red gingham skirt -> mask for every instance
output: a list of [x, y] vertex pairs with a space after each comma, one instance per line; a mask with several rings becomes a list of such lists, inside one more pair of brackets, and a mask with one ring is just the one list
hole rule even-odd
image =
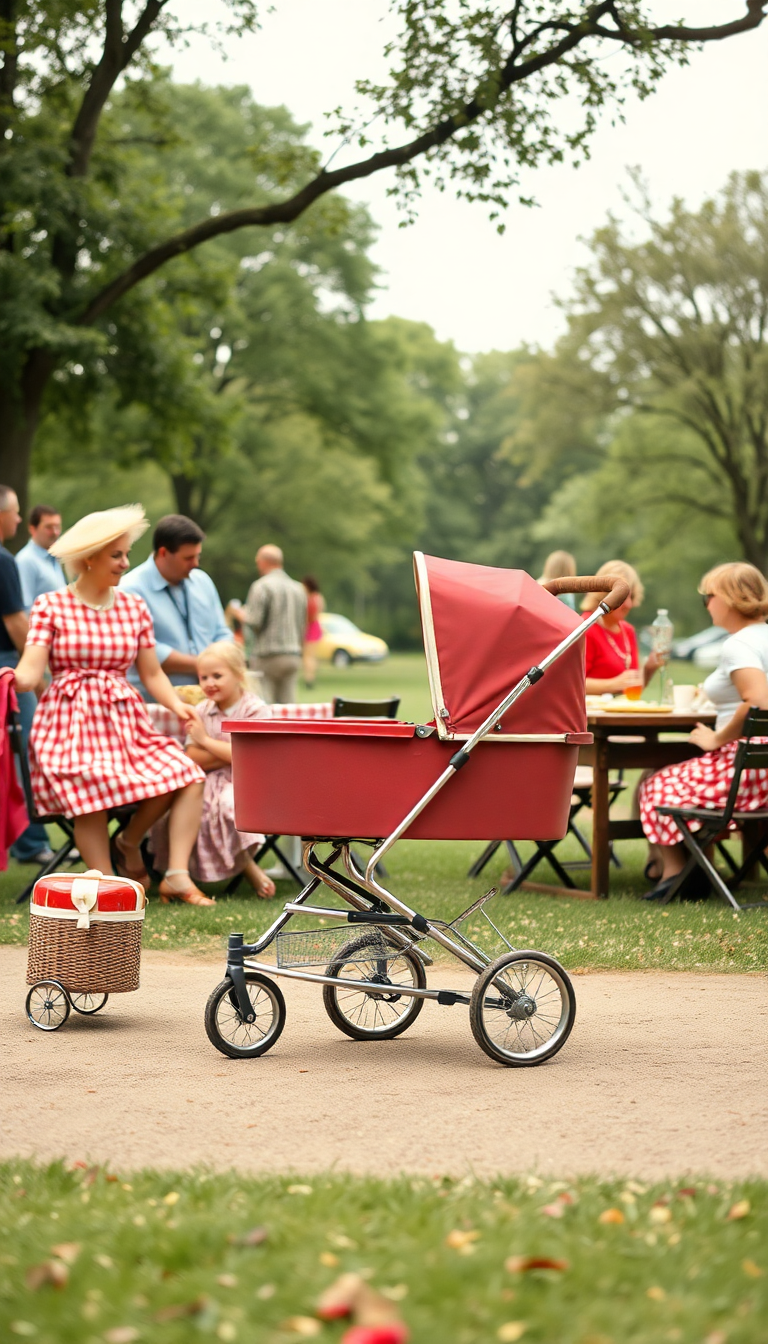
[[[722, 809], [726, 803], [733, 776], [734, 762], [738, 741], [733, 741], [720, 748], [660, 770], [642, 782], [639, 792], [640, 813], [644, 834], [650, 842], [670, 846], [682, 841], [682, 834], [671, 817], [658, 815], [657, 808], [663, 806]], [[768, 769], [744, 771], [741, 779], [736, 806], [737, 811], [755, 811], [768, 806]], [[699, 823], [691, 822], [691, 830], [699, 830]]]

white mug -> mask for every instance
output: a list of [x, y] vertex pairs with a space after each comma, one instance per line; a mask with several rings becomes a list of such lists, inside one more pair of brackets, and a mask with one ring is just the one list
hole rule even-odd
[[686, 713], [692, 710], [694, 701], [697, 694], [697, 687], [694, 685], [675, 685], [673, 689], [673, 698], [674, 708], [677, 712]]

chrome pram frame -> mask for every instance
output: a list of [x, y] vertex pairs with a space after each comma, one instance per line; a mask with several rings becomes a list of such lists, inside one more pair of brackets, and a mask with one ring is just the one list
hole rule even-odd
[[[206, 1010], [206, 1032], [215, 1047], [234, 1057], [257, 1057], [273, 1045], [284, 1027], [285, 1005], [273, 976], [323, 985], [325, 991], [351, 991], [376, 999], [421, 1001], [405, 1025], [409, 1025], [426, 999], [446, 1006], [461, 1004], [470, 1007], [470, 1024], [477, 1042], [490, 1057], [507, 1066], [536, 1065], [553, 1056], [569, 1036], [575, 1016], [575, 995], [564, 969], [546, 953], [515, 950], [482, 908], [496, 892], [492, 888], [450, 922], [424, 917], [383, 885], [376, 873], [385, 857], [437, 794], [469, 763], [473, 751], [528, 689], [604, 615], [622, 604], [630, 593], [626, 583], [614, 576], [557, 580], [545, 585], [552, 592], [608, 591], [609, 596], [542, 660], [529, 670], [465, 743], [453, 754], [447, 767], [386, 839], [307, 837], [302, 839], [303, 865], [312, 877], [297, 897], [285, 903], [279, 916], [254, 943], [246, 943], [241, 932], [229, 934], [225, 980], [212, 992]], [[389, 944], [419, 964], [422, 983], [404, 984], [387, 979], [386, 957], [379, 956], [375, 978], [357, 979], [262, 961], [261, 957], [296, 915], [347, 923], [351, 934], [373, 928], [383, 933]], [[489, 1024], [496, 1014], [510, 1023], [532, 1024], [544, 982], [560, 999], [559, 1019], [546, 1039], [517, 1050], [507, 1043], [508, 1030], [503, 1021], [496, 1033]], [[478, 976], [472, 991], [427, 988], [424, 969], [434, 961], [422, 944], [428, 938]], [[239, 1045], [224, 1040], [217, 1015], [223, 1007], [244, 1032], [261, 1032], [257, 1011], [249, 992], [249, 977], [272, 1002], [269, 1029]], [[457, 927], [475, 912], [482, 912], [509, 951], [493, 957]], [[388, 1030], [357, 1031], [328, 1009], [339, 1029], [358, 1039], [385, 1039], [401, 1033], [406, 1014]], [[321, 885], [340, 896], [350, 909], [314, 904], [309, 900]], [[364, 869], [356, 861], [351, 845], [372, 844], [374, 849]], [[323, 860], [317, 850], [330, 845], [330, 852]]]

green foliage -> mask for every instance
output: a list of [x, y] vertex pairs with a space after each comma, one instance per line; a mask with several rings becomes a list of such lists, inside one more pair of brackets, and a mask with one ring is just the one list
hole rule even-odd
[[[280, 1325], [294, 1317], [313, 1317], [320, 1293], [342, 1272], [362, 1272], [376, 1289], [390, 1291], [418, 1344], [480, 1344], [493, 1339], [561, 1340], [565, 1344], [624, 1339], [643, 1344], [671, 1337], [685, 1344], [724, 1337], [736, 1344], [759, 1344], [767, 1306], [764, 1261], [768, 1206], [765, 1181], [714, 1182], [708, 1177], [653, 1183], [583, 1177], [568, 1181], [519, 1176], [480, 1181], [471, 1176], [401, 1176], [392, 1180], [327, 1174], [245, 1177], [240, 1173], [68, 1170], [62, 1162], [45, 1167], [10, 1161], [0, 1170], [0, 1216], [6, 1229], [5, 1284], [0, 1313], [4, 1335], [65, 1344], [86, 1338], [161, 1339], [177, 1344], [198, 1337], [265, 1342], [297, 1333]], [[51, 1259], [51, 1247], [64, 1246], [73, 1260], [65, 1288], [26, 1288], [25, 1273]], [[560, 1267], [517, 1272], [506, 1264], [511, 1256], [547, 1257]], [[453, 1229], [476, 1232], [467, 1256], [446, 1242]], [[349, 1324], [340, 1320], [321, 1327], [328, 1344], [339, 1340]], [[266, 1234], [259, 1245], [248, 1245], [244, 1238], [257, 1226]], [[501, 1333], [503, 1325], [521, 1322], [520, 1332]], [[563, 1216], [546, 1216], [554, 1201]], [[599, 1222], [608, 1209], [616, 1222]], [[268, 1115], [262, 1128], [268, 1145]], [[738, 1204], [742, 1216], [728, 1218]]]

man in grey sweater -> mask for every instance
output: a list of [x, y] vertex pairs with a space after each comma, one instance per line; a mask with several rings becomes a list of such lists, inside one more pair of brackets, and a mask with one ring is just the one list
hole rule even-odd
[[261, 577], [252, 584], [244, 607], [237, 608], [237, 617], [251, 627], [255, 636], [252, 667], [263, 675], [267, 700], [271, 703], [296, 703], [298, 678], [307, 617], [307, 595], [303, 585], [290, 578], [283, 569], [283, 553], [278, 546], [270, 544], [261, 546], [254, 560]]

